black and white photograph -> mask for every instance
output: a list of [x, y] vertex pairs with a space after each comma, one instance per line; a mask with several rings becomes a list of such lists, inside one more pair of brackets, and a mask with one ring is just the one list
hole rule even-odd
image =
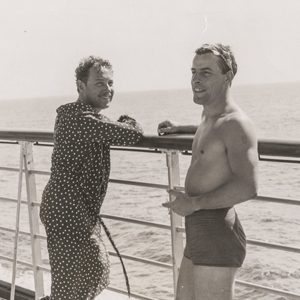
[[52, 0], [1, 0], [0, 5], [0, 82], [0, 300], [296, 300], [300, 300], [300, 7], [300, 0], [109, 0]]

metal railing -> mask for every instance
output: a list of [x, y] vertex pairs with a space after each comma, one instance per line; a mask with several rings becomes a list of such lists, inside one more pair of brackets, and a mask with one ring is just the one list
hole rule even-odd
[[[44, 294], [43, 277], [43, 271], [51, 271], [42, 265], [40, 240], [47, 238], [39, 233], [38, 215], [39, 203], [36, 197], [36, 190], [35, 175], [50, 175], [49, 171], [35, 170], [32, 149], [34, 145], [43, 146], [52, 146], [53, 138], [53, 132], [47, 131], [22, 131], [0, 130], [0, 143], [20, 145], [20, 167], [16, 168], [1, 166], [0, 171], [15, 172], [19, 173], [18, 199], [0, 197], [0, 201], [17, 202], [16, 228], [0, 227], [0, 230], [15, 233], [14, 257], [7, 257], [0, 254], [0, 259], [13, 262], [13, 271], [11, 295], [12, 299], [14, 295], [15, 273], [17, 263], [33, 268], [36, 300]], [[168, 171], [168, 185], [116, 179], [110, 179], [110, 183], [132, 185], [160, 189], [167, 189], [180, 186], [179, 153], [190, 155], [193, 137], [189, 135], [172, 135], [168, 136], [147, 136], [137, 146], [124, 148], [112, 147], [113, 150], [128, 151], [138, 151], [154, 153], [165, 153]], [[121, 256], [126, 259], [169, 269], [173, 269], [173, 282], [175, 294], [179, 268], [183, 252], [183, 235], [182, 218], [175, 214], [170, 213], [170, 225], [168, 225], [130, 218], [101, 214], [103, 218], [145, 226], [149, 226], [171, 231], [172, 255], [172, 264], [170, 264], [125, 254]], [[300, 163], [300, 142], [288, 141], [260, 140], [258, 146], [260, 160], [266, 161], [296, 163]], [[31, 236], [32, 263], [17, 260], [18, 238], [19, 234]], [[300, 295], [290, 292], [239, 280], [235, 282], [242, 286], [291, 298], [300, 300]], [[300, 253], [300, 248], [250, 239], [246, 242], [252, 245], [296, 253]], [[19, 231], [19, 212], [21, 204], [27, 204], [29, 215], [30, 232]], [[262, 196], [258, 196], [255, 200], [300, 206], [299, 200], [277, 198]], [[21, 201], [22, 179], [25, 174], [27, 201]], [[155, 300], [143, 295], [134, 293], [131, 295], [139, 299]], [[126, 291], [110, 286], [110, 290], [126, 294]], [[114, 252], [109, 253], [114, 256]]]

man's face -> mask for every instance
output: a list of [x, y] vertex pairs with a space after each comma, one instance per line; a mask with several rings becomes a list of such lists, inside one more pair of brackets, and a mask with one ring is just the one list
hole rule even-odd
[[113, 85], [113, 75], [112, 70], [104, 67], [101, 68], [101, 72], [97, 72], [96, 68], [92, 67], [89, 72], [89, 76], [86, 84], [82, 82], [81, 86], [82, 96], [85, 102], [91, 105], [100, 111], [101, 110], [109, 107], [110, 103], [112, 100], [114, 92]]
[[192, 78], [191, 83], [194, 97], [193, 98], [194, 102], [201, 105], [207, 105], [218, 100], [221, 96], [222, 97], [228, 86], [227, 78], [226, 74], [222, 74], [222, 72], [218, 64], [218, 57], [210, 53], [205, 53], [207, 54], [196, 55], [193, 60], [191, 71], [192, 71]]

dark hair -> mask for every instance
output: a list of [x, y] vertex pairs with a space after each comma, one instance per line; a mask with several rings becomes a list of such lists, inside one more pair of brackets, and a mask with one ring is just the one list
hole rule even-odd
[[93, 67], [97, 68], [97, 71], [101, 72], [101, 66], [111, 69], [112, 67], [111, 63], [107, 60], [97, 57], [91, 55], [91, 56], [82, 59], [75, 71], [76, 79], [76, 81], [79, 80], [85, 83], [87, 83], [88, 78], [90, 69]]
[[201, 47], [197, 49], [196, 49], [195, 53], [198, 55], [206, 54], [207, 53], [211, 53], [217, 56], [218, 56], [218, 64], [223, 74], [224, 74], [231, 70], [233, 74], [234, 77], [237, 72], [237, 64], [233, 53], [230, 47], [230, 46], [217, 43], [219, 44], [205, 44]]

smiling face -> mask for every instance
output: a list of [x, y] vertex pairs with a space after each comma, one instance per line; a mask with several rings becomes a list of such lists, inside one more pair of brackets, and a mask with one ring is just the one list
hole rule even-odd
[[85, 102], [85, 103], [89, 104], [99, 111], [103, 109], [108, 108], [112, 99], [114, 94], [113, 83], [113, 73], [111, 69], [105, 67], [101, 67], [101, 72], [98, 68], [92, 67], [89, 71], [89, 75], [86, 83], [80, 80], [78, 80], [77, 84], [81, 101]]
[[205, 53], [207, 54], [196, 55], [193, 60], [192, 69], [191, 67], [192, 74], [192, 78], [191, 83], [194, 97], [193, 98], [194, 102], [201, 105], [208, 105], [223, 98], [225, 95], [230, 82], [228, 74], [223, 74], [218, 62], [219, 58], [211, 53]]

